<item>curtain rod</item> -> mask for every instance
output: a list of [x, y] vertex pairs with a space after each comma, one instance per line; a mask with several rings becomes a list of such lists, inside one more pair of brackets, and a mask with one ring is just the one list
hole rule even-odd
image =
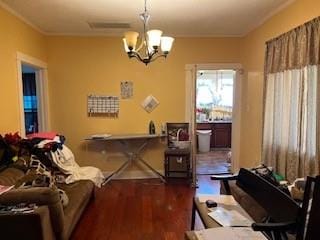
[[279, 35], [278, 36], [271, 39], [265, 42], [265, 44], [267, 44], [273, 41], [277, 40], [290, 33], [291, 32], [296, 31], [301, 28], [305, 26], [313, 23], [319, 21], [320, 23], [320, 16], [317, 17], [312, 19], [312, 20], [305, 22], [305, 23], [298, 26], [286, 32]]

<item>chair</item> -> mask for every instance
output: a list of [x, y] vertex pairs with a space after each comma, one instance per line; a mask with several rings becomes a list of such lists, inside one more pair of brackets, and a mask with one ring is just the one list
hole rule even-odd
[[307, 177], [307, 179], [301, 211], [297, 233], [297, 237], [296, 240], [315, 240], [319, 239], [320, 233], [319, 223], [320, 221], [320, 176], [314, 177]]
[[190, 180], [191, 178], [190, 152], [190, 147], [184, 148], [177, 148], [174, 143], [177, 139], [178, 131], [182, 130], [189, 134], [189, 123], [167, 123], [166, 128], [167, 126], [167, 147], [164, 153], [165, 162], [164, 160], [165, 174], [166, 180], [171, 177], [184, 177]]

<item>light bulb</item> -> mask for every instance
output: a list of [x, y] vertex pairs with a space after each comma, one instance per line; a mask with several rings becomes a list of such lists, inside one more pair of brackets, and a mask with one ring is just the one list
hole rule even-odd
[[161, 30], [151, 30], [147, 32], [148, 40], [148, 45], [154, 48], [155, 49], [159, 47], [160, 45], [161, 38], [162, 32]]
[[139, 34], [138, 32], [128, 31], [129, 32], [125, 32], [125, 39], [127, 46], [130, 51], [134, 51], [136, 46], [137, 41]]
[[173, 41], [174, 43], [174, 38], [166, 36], [162, 36], [164, 37], [161, 37], [161, 49], [163, 53], [168, 54], [170, 51], [172, 47]]

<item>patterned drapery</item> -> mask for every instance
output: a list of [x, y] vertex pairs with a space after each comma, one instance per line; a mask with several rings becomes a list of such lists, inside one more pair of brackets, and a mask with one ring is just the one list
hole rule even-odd
[[285, 176], [289, 181], [293, 181], [296, 177], [302, 177], [308, 175], [314, 175], [319, 173], [320, 127], [319, 115], [320, 111], [320, 46], [320, 18], [317, 18], [305, 24], [268, 42], [266, 51], [265, 68], [264, 121], [263, 144], [263, 162], [268, 165], [273, 166], [275, 170]]

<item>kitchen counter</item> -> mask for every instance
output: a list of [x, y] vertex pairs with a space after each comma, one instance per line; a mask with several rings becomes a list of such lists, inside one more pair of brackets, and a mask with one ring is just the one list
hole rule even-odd
[[211, 121], [198, 121], [196, 122], [201, 124], [202, 123], [232, 123], [232, 120], [215, 120]]

